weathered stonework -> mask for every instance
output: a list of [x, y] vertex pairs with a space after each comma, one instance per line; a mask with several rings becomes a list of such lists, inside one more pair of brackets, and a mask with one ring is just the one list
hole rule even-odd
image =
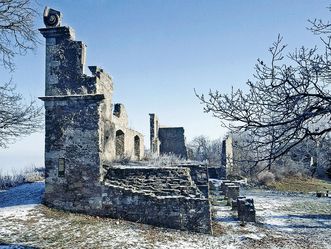
[[256, 222], [256, 213], [253, 199], [249, 198], [238, 198], [237, 201], [238, 216], [239, 220], [243, 223], [248, 222]]
[[185, 167], [160, 168], [150, 167], [120, 167], [114, 165], [114, 159], [128, 156], [137, 160], [142, 159], [144, 150], [143, 135], [128, 128], [127, 114], [123, 105], [119, 104], [112, 105], [113, 83], [111, 77], [101, 69], [95, 66], [89, 68], [93, 76], [84, 75], [85, 53], [85, 46], [82, 42], [74, 40], [74, 32], [71, 28], [61, 26], [59, 22], [52, 23], [48, 16], [52, 14], [62, 16], [59, 12], [49, 9], [44, 19], [47, 27], [39, 30], [46, 39], [46, 64], [45, 97], [40, 97], [45, 103], [45, 188], [44, 203], [49, 206], [70, 211], [125, 219], [165, 227], [207, 233], [211, 233], [210, 203], [203, 193], [203, 184], [208, 182], [208, 173], [199, 168]]
[[204, 196], [208, 198], [209, 196], [209, 180], [208, 169], [207, 165], [191, 164], [180, 164], [180, 167], [188, 168], [189, 169], [192, 180], [194, 181], [198, 189], [202, 192]]
[[226, 177], [232, 173], [233, 172], [234, 162], [233, 140], [233, 136], [232, 135], [228, 135], [225, 140], [222, 141], [222, 150], [221, 161], [222, 165], [224, 168]]
[[185, 159], [187, 158], [187, 151], [185, 143], [184, 128], [182, 127], [160, 127], [158, 117], [154, 114], [150, 114], [150, 148], [151, 152], [157, 155], [164, 154], [173, 154]]

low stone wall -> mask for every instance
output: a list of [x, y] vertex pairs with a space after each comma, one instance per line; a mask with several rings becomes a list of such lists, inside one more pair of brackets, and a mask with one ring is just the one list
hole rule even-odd
[[180, 167], [170, 167], [166, 168], [150, 167], [140, 167], [122, 166], [120, 167], [108, 167], [104, 182], [105, 186], [102, 194], [103, 198], [102, 202], [104, 215], [112, 217], [164, 227], [206, 233], [211, 233], [211, 218], [209, 201], [200, 191], [191, 177], [190, 172], [190, 168]]
[[203, 233], [212, 233], [209, 201], [206, 199], [202, 199], [173, 196], [155, 196], [148, 194], [127, 189], [123, 187], [115, 187], [106, 183], [103, 198], [103, 209], [104, 215], [114, 218], [118, 218], [157, 226], [183, 230], [193, 231]]

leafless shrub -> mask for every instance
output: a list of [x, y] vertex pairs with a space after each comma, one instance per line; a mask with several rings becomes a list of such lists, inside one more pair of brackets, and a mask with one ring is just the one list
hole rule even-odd
[[258, 180], [260, 184], [268, 186], [269, 185], [274, 182], [275, 182], [275, 176], [272, 172], [268, 171], [264, 171], [260, 173], [257, 177]]
[[202, 135], [201, 136], [195, 137], [192, 141], [188, 143], [188, 157], [189, 159], [202, 162], [203, 161], [207, 161], [209, 165], [210, 164], [220, 164], [222, 151], [222, 141], [221, 139], [211, 140], [207, 137]]
[[12, 170], [11, 174], [5, 174], [0, 171], [0, 189], [6, 189], [20, 185], [26, 183], [30, 183], [44, 180], [44, 168], [42, 167], [31, 167], [20, 171]]
[[124, 165], [128, 165], [131, 161], [131, 156], [126, 154], [118, 156], [114, 161], [113, 159], [113, 163], [118, 164]]
[[159, 156], [155, 154], [151, 153], [145, 155], [144, 161], [147, 161], [149, 165], [154, 166], [160, 167], [173, 166], [178, 165], [182, 163], [185, 163], [190, 162], [185, 159], [181, 158], [176, 155], [171, 153], [167, 154], [164, 154]]

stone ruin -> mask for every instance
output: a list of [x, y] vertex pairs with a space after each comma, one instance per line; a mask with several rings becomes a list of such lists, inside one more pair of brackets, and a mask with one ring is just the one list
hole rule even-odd
[[89, 76], [84, 73], [86, 57], [86, 46], [80, 41], [75, 41], [75, 34], [72, 28], [61, 25], [61, 12], [46, 8], [44, 14], [44, 21], [46, 28], [38, 29], [46, 39], [46, 63], [45, 96], [39, 98], [44, 101], [45, 109], [45, 188], [44, 203], [48, 206], [69, 211], [124, 219], [163, 227], [207, 233], [212, 233], [210, 203], [208, 199], [208, 173], [207, 168], [194, 165], [185, 165], [173, 167], [132, 166], [114, 165], [113, 160], [124, 156], [129, 156], [137, 160], [143, 158], [144, 146], [142, 133], [128, 129], [126, 112], [122, 104], [112, 104], [113, 83], [111, 77], [101, 68], [94, 66], [89, 67], [93, 76]]
[[150, 151], [156, 155], [169, 154], [173, 154], [183, 159], [187, 159], [187, 151], [185, 143], [184, 128], [182, 127], [161, 127], [158, 118], [154, 113], [150, 114]]
[[234, 170], [234, 160], [233, 137], [232, 135], [228, 135], [222, 142], [222, 148], [221, 163], [224, 169], [224, 174], [227, 176], [231, 174]]
[[232, 210], [237, 211], [238, 215], [238, 218], [241, 223], [241, 225], [245, 225], [246, 222], [256, 222], [256, 212], [253, 199], [252, 198], [248, 198], [244, 196], [240, 196], [240, 191], [239, 182], [229, 180], [225, 179], [219, 181], [215, 179], [210, 181], [210, 187], [217, 196], [224, 196], [227, 206], [231, 206]]

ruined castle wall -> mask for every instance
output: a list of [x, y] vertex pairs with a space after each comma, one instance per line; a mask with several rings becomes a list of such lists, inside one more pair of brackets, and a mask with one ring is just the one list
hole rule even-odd
[[104, 210], [107, 210], [107, 215], [116, 218], [123, 218], [128, 220], [141, 222], [153, 225], [185, 230], [207, 233], [211, 233], [211, 222], [209, 201], [198, 189], [191, 177], [189, 168], [169, 168], [137, 167], [133, 168], [129, 167], [108, 168], [105, 178], [105, 187], [103, 195], [103, 200]]
[[231, 172], [233, 171], [234, 163], [234, 159], [233, 142], [233, 136], [232, 135], [228, 136], [225, 142], [225, 146], [226, 160], [226, 173], [227, 175], [232, 173]]
[[[143, 158], [144, 154], [144, 138], [142, 134], [129, 128], [128, 127], [128, 117], [127, 113], [123, 104], [115, 104], [113, 113], [114, 133], [114, 154], [117, 158], [122, 156], [131, 158], [133, 160], [139, 160]], [[122, 148], [118, 149], [119, 145]]]
[[40, 31], [46, 38], [46, 58], [45, 89], [45, 95], [50, 96], [80, 94], [84, 92], [91, 94], [96, 94], [96, 89], [95, 80], [87, 75], [83, 77], [84, 71], [84, 66], [86, 55], [86, 46], [80, 41], [74, 41], [74, 32], [71, 28], [65, 27], [57, 27], [55, 28], [50, 28], [40, 29]]
[[187, 152], [185, 144], [184, 129], [181, 127], [177, 127], [171, 128], [166, 127], [168, 128], [159, 128], [158, 134], [160, 142], [160, 153], [163, 154], [169, 154], [171, 153], [183, 158], [187, 159]]
[[[114, 158], [118, 152], [124, 153], [130, 153], [137, 157], [142, 157], [144, 151], [142, 134], [127, 128], [127, 116], [123, 105], [117, 106], [113, 115], [111, 100], [113, 87], [111, 77], [95, 66], [89, 68], [93, 76], [84, 75], [85, 51], [85, 46], [82, 42], [74, 41], [74, 32], [70, 27], [60, 27], [60, 23], [52, 24], [51, 20], [58, 20], [53, 14], [60, 15], [58, 11], [52, 10], [48, 13], [46, 7], [44, 21], [47, 28], [39, 29], [46, 39], [46, 96], [41, 98], [45, 104], [46, 129], [45, 134], [45, 195], [44, 202], [49, 206], [71, 211], [95, 215], [101, 215], [125, 219], [160, 226], [207, 233], [211, 232], [210, 208], [209, 201], [203, 195], [191, 177], [189, 168], [157, 168], [152, 169], [130, 168], [107, 168], [102, 165]], [[134, 150], [139, 147], [139, 152]]]
[[183, 230], [187, 230], [204, 233], [211, 233], [211, 223], [210, 216], [209, 201], [205, 199], [195, 199], [184, 197], [171, 197], [166, 196], [162, 197], [149, 195], [137, 192], [120, 187], [109, 186], [107, 190], [107, 196], [104, 196], [103, 202], [105, 210], [109, 211], [108, 216], [115, 218], [119, 218], [152, 225]]
[[[126, 127], [121, 126], [115, 123], [114, 135], [115, 137], [114, 141], [115, 155], [114, 159], [124, 157], [128, 157], [133, 160], [140, 160], [143, 158], [144, 154], [144, 138], [142, 134]], [[124, 148], [122, 149], [116, 150], [116, 147], [120, 147], [119, 146]], [[123, 132], [123, 134], [119, 134], [119, 132]], [[117, 136], [116, 134], [117, 131]]]
[[101, 189], [98, 183], [100, 178], [100, 168], [101, 160], [99, 128], [99, 119], [100, 105], [103, 95], [95, 95], [93, 96], [72, 96], [50, 97], [42, 97], [45, 102], [46, 116], [45, 147], [45, 169], [46, 173], [45, 182], [45, 203], [51, 206], [78, 211], [83, 210], [88, 206], [92, 208], [97, 208], [101, 206]]

